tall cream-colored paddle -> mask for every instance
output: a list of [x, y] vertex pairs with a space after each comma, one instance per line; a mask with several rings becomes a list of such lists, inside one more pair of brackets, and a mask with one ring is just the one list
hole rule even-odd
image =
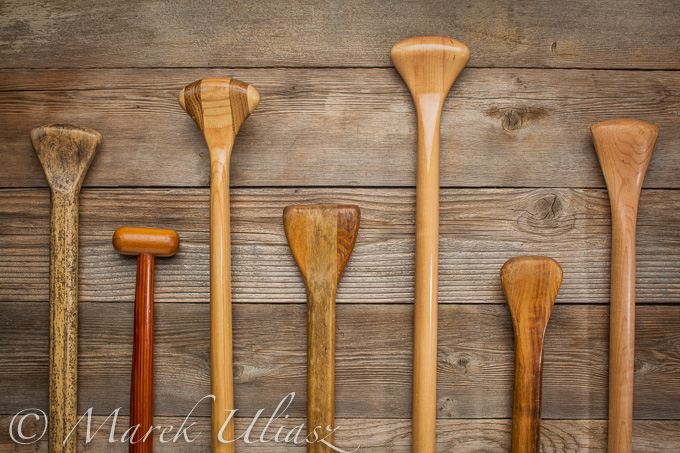
[[[229, 172], [230, 157], [236, 135], [243, 123], [259, 104], [259, 95], [253, 87], [235, 79], [207, 78], [188, 85], [179, 93], [179, 104], [196, 122], [202, 131], [210, 152], [211, 168], [210, 207], [210, 313], [211, 335], [211, 391], [215, 398], [212, 404], [212, 453], [230, 453], [234, 451], [234, 421], [228, 417], [234, 408], [233, 390], [232, 329], [230, 247]], [[225, 442], [219, 440], [220, 432], [222, 438]]]
[[409, 88], [415, 103], [418, 121], [417, 176], [416, 189], [416, 258], [414, 338], [413, 411], [413, 434], [412, 452], [429, 453], [435, 452], [436, 410], [437, 325], [439, 210], [439, 173], [440, 121], [443, 104], [452, 85], [469, 60], [470, 52], [466, 45], [451, 38], [435, 36], [421, 36], [407, 39], [396, 44], [391, 51], [391, 60]]
[[595, 147], [605, 179], [610, 199], [612, 222], [610, 329], [609, 400], [608, 450], [615, 453], [630, 453], [632, 448], [633, 392], [635, 324], [635, 249], [636, 223], [640, 193], [644, 178], [658, 134], [658, 126], [636, 119], [616, 119], [598, 123], [590, 127]]

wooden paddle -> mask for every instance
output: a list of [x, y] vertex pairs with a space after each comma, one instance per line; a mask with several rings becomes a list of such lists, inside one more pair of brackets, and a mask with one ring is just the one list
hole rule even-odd
[[[209, 149], [211, 165], [210, 208], [210, 313], [211, 335], [211, 391], [215, 398], [212, 404], [212, 453], [226, 453], [234, 451], [234, 419], [229, 417], [234, 409], [233, 390], [232, 327], [230, 249], [229, 170], [230, 157], [236, 135], [244, 122], [259, 104], [259, 95], [255, 88], [237, 80], [224, 78], [206, 78], [188, 85], [179, 93], [179, 104], [196, 122], [203, 134]], [[224, 442], [218, 440], [221, 431]]]
[[532, 453], [540, 451], [541, 392], [542, 386], [543, 356], [545, 333], [554, 303], [562, 281], [562, 270], [558, 263], [552, 259], [545, 257], [528, 256], [513, 258], [507, 261], [501, 269], [501, 279], [513, 321], [515, 350], [515, 367], [513, 401], [512, 436], [512, 453]]
[[154, 265], [155, 257], [169, 257], [175, 254], [179, 245], [179, 237], [175, 231], [166, 229], [123, 227], [116, 230], [113, 236], [113, 246], [121, 254], [137, 256], [137, 270], [134, 327], [132, 375], [131, 379], [130, 420], [131, 433], [129, 449], [129, 453], [151, 453], [153, 448], [153, 438], [150, 433], [153, 427], [153, 308], [154, 282]]
[[93, 130], [76, 126], [54, 124], [33, 129], [31, 133], [32, 144], [42, 165], [51, 192], [50, 245], [50, 356], [49, 379], [49, 452], [76, 452], [76, 434], [70, 432], [77, 422], [78, 286], [78, 222], [79, 194], [83, 180], [101, 141], [101, 135]]
[[644, 178], [658, 134], [658, 126], [643, 121], [632, 119], [615, 119], [594, 124], [591, 128], [594, 143], [609, 193], [612, 217], [611, 295], [610, 309], [609, 415], [608, 434], [609, 452], [624, 453], [632, 451], [633, 390], [634, 374], [635, 308], [635, 249], [636, 223], [640, 193]]
[[[356, 205], [319, 205], [315, 206], [289, 206], [285, 208], [283, 217], [285, 230], [290, 248], [302, 275], [307, 289], [307, 345], [307, 421], [308, 437], [307, 451], [316, 453], [336, 451], [329, 446], [334, 444], [334, 433], [335, 343], [335, 300], [338, 283], [355, 244], [360, 220], [360, 210]], [[313, 442], [324, 437], [326, 442]]]
[[391, 60], [409, 88], [416, 106], [418, 121], [417, 179], [416, 186], [416, 254], [414, 338], [413, 415], [413, 453], [431, 453], [435, 451], [436, 410], [437, 324], [438, 261], [439, 217], [439, 134], [441, 111], [450, 88], [468, 61], [470, 54], [468, 47], [462, 43], [450, 38], [434, 36], [424, 36], [407, 39], [396, 44], [391, 51]]

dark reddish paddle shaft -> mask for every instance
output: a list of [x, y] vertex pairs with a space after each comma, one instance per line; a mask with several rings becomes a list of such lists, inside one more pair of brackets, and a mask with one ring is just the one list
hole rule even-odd
[[146, 435], [153, 426], [153, 299], [154, 259], [153, 255], [143, 254], [138, 257], [135, 310], [133, 358], [131, 395], [130, 422], [130, 428], [138, 427], [130, 442], [129, 453], [152, 453], [153, 436], [149, 435], [144, 439]]

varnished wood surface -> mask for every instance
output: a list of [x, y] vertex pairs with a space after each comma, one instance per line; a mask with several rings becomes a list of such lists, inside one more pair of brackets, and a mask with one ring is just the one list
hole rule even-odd
[[[282, 69], [86, 70], [0, 71], [0, 124], [6, 125], [0, 129], [0, 187], [46, 187], [40, 166], [26, 138], [34, 125], [53, 121], [80, 122], [100, 131], [106, 138], [85, 182], [85, 186], [151, 186], [208, 187], [210, 159], [200, 132], [176, 103], [177, 91], [189, 81], [228, 74], [255, 85], [262, 96], [262, 104], [244, 124], [235, 145], [230, 172], [232, 186], [416, 186], [416, 114], [410, 94], [395, 69]], [[518, 69], [467, 69], [461, 74], [444, 106], [441, 128], [441, 187], [606, 187], [588, 129], [594, 122], [644, 111], [645, 119], [658, 125], [662, 131], [644, 184], [648, 188], [679, 188], [680, 163], [680, 95], [680, 80], [675, 72], [653, 71], [640, 74], [634, 71], [590, 71]]]
[[[412, 374], [412, 304], [373, 305], [337, 303], [336, 312], [336, 418], [410, 418]], [[440, 305], [437, 406], [439, 419], [511, 418], [512, 410], [513, 366], [512, 322], [501, 295], [497, 305]], [[264, 407], [270, 414], [286, 394], [297, 393], [287, 413], [292, 417], [306, 417], [306, 307], [302, 304], [234, 304], [235, 403], [241, 417], [251, 417]], [[543, 419], [607, 419], [608, 306], [561, 304], [559, 295], [546, 336], [543, 384]], [[155, 416], [186, 415], [201, 398], [210, 393], [209, 304], [183, 304], [155, 303]], [[128, 414], [134, 309], [132, 303], [85, 303], [80, 304], [79, 414], [93, 406], [93, 414], [104, 415], [121, 406], [121, 414]], [[46, 303], [0, 303], [0, 319], [6, 320], [0, 335], [4, 348], [0, 360], [0, 379], [13, 392], [0, 392], [0, 408], [8, 416], [28, 407], [46, 408], [48, 363], [47, 342], [48, 315]], [[635, 393], [635, 419], [680, 420], [679, 387], [680, 360], [677, 353], [680, 334], [675, 327], [680, 321], [677, 306], [638, 306]], [[193, 415], [210, 416], [209, 402], [201, 402]], [[160, 275], [166, 266], [158, 265], [156, 271]]]
[[513, 322], [515, 353], [512, 429], [512, 441], [511, 452], [516, 453], [536, 453], [540, 451], [541, 398], [542, 387], [544, 343], [547, 326], [562, 280], [563, 272], [558, 263], [549, 257], [524, 256], [512, 258], [505, 263], [501, 270], [501, 279]]
[[153, 446], [153, 387], [154, 383], [153, 366], [153, 331], [154, 275], [155, 256], [168, 257], [175, 254], [179, 245], [179, 238], [175, 230], [131, 227], [120, 227], [113, 233], [113, 246], [120, 254], [137, 255], [137, 272], [136, 283], [132, 371], [130, 399], [130, 425], [131, 431], [129, 452], [134, 453], [151, 453]]
[[232, 343], [230, 205], [229, 194], [229, 169], [232, 150], [236, 136], [242, 125], [259, 103], [259, 95], [254, 87], [234, 79], [220, 78], [205, 78], [186, 86], [179, 94], [179, 104], [195, 121], [203, 135], [210, 154], [210, 301], [211, 331], [210, 335], [211, 353], [211, 392], [214, 397], [212, 408], [212, 453], [229, 453], [234, 451], [234, 424], [230, 416], [234, 410]]
[[437, 36], [418, 36], [401, 41], [392, 47], [390, 55], [395, 67], [411, 92], [417, 112], [417, 146], [415, 274], [413, 396], [413, 452], [434, 452], [436, 427], [436, 373], [439, 270], [438, 262], [439, 248], [440, 138], [440, 125], [443, 106], [450, 89], [470, 58], [470, 50], [466, 45], [452, 38]]
[[328, 0], [313, 3], [297, 0], [252, 3], [244, 1], [198, 4], [189, 0], [176, 1], [171, 4], [144, 1], [131, 5], [122, 0], [86, 2], [54, 2], [40, 0], [31, 8], [9, 8], [2, 17], [0, 39], [4, 56], [1, 67], [199, 67], [250, 66], [261, 67], [306, 66], [316, 67], [335, 66], [389, 66], [389, 57], [384, 51], [402, 39], [424, 33], [457, 37], [478, 51], [471, 62], [473, 66], [492, 67], [654, 68], [675, 69], [680, 68], [677, 5], [675, 0], [598, 2], [579, 0], [567, 2], [536, 2], [520, 5], [510, 2], [464, 0], [452, 6], [447, 3], [424, 4], [402, 0], [383, 2], [356, 0], [341, 4]]
[[[574, 304], [609, 304], [611, 239], [611, 218], [608, 198], [605, 190], [546, 189], [442, 189], [441, 196], [440, 303], [502, 303], [504, 298], [498, 272], [508, 258], [527, 253], [552, 256], [562, 264], [565, 274], [559, 301]], [[344, 284], [338, 288], [338, 303], [413, 303], [415, 196], [414, 189], [376, 189], [310, 188], [306, 189], [241, 189], [231, 190], [233, 249], [232, 290], [235, 303], [299, 303], [305, 300], [305, 286], [287, 245], [280, 214], [286, 205], [325, 203], [343, 200], [362, 206], [362, 230], [353, 254], [352, 264], [344, 273]], [[134, 299], [135, 263], [111, 250], [110, 237], [122, 223], [153, 227], [173, 225], [182, 237], [182, 246], [175, 257], [166, 259], [156, 277], [156, 302], [209, 302], [209, 190], [203, 189], [85, 189], [81, 195], [81, 231], [79, 295], [82, 301], [129, 301]], [[43, 301], [48, 299], [49, 276], [48, 272], [49, 230], [43, 219], [49, 216], [49, 194], [44, 190], [0, 190], [0, 300], [8, 302]], [[680, 291], [680, 193], [663, 190], [643, 190], [638, 223], [637, 246], [637, 304], [677, 304]]]
[[[437, 427], [437, 451], [454, 453], [479, 451], [505, 453], [510, 449], [510, 420], [468, 419], [464, 420], [441, 420]], [[368, 451], [381, 453], [408, 452], [411, 448], [411, 421], [402, 419], [350, 419], [340, 418], [337, 423], [343, 428], [338, 431], [339, 445], [350, 451], [357, 446], [363, 447], [358, 451]], [[541, 428], [542, 444], [544, 451], [553, 452], [568, 451], [601, 452], [606, 450], [605, 434], [606, 420], [545, 420]], [[675, 453], [675, 446], [680, 444], [680, 421], [655, 421], [635, 420], [634, 425], [634, 448], [636, 452], [662, 453]], [[104, 416], [94, 416], [93, 425], [99, 426], [103, 424], [104, 428], [94, 436], [90, 444], [81, 443], [83, 451], [100, 452], [125, 452], [124, 444], [107, 442], [111, 430], [110, 421], [106, 424]], [[187, 424], [195, 423], [190, 430], [190, 439], [197, 435], [191, 446], [191, 451], [209, 451], [209, 419], [205, 417], [191, 417]], [[301, 444], [277, 443], [270, 441], [265, 444], [254, 442], [250, 444], [240, 441], [236, 444], [238, 449], [259, 452], [265, 446], [267, 452], [300, 452]], [[294, 427], [304, 423], [304, 419], [293, 418], [271, 425], [274, 429], [264, 430], [268, 417], [257, 422], [252, 432], [258, 436], [264, 431], [266, 440], [272, 439], [278, 428], [283, 426], [285, 434]], [[155, 444], [164, 451], [185, 452], [187, 443], [167, 442], [173, 438], [166, 435], [162, 444], [158, 439]], [[10, 442], [9, 434], [10, 416], [0, 416], [0, 444], [5, 445]], [[24, 429], [27, 436], [39, 434], [43, 426], [28, 419]], [[182, 421], [182, 417], [159, 417], [157, 422], [163, 426], [178, 426]], [[114, 432], [116, 440], [122, 436], [126, 420], [126, 416], [121, 416]], [[47, 452], [46, 442], [22, 448], [27, 452]], [[248, 429], [249, 419], [236, 418], [236, 432], [243, 432]], [[86, 433], [80, 428], [79, 437], [83, 439]]]
[[311, 442], [307, 444], [307, 453], [329, 453], [335, 451], [335, 346], [336, 340], [335, 305], [336, 291], [344, 269], [356, 242], [360, 218], [360, 207], [349, 205], [307, 205], [303, 206], [286, 206], [283, 215], [284, 227], [290, 248], [305, 282], [307, 298], [307, 436]]
[[636, 226], [640, 191], [659, 131], [658, 126], [643, 121], [631, 119], [618, 119], [597, 123], [591, 127], [595, 147], [607, 185], [611, 205], [612, 223], [610, 346], [610, 379], [608, 450], [624, 453], [632, 451], [633, 392], [635, 330], [635, 306]]
[[76, 126], [54, 124], [31, 130], [31, 141], [43, 168], [50, 191], [49, 305], [50, 309], [49, 344], [50, 357], [49, 392], [49, 451], [71, 453], [76, 451], [76, 437], [69, 435], [76, 423], [77, 413], [78, 323], [78, 250], [79, 194], [86, 173], [96, 153], [101, 140], [100, 134], [93, 130]]

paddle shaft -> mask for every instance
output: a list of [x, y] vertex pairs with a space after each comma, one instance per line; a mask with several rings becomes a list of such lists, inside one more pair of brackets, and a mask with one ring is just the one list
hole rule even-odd
[[51, 192], [50, 219], [50, 350], [49, 387], [49, 452], [76, 452], [76, 435], [72, 433], [64, 445], [65, 439], [77, 422], [77, 401], [78, 311], [78, 230], [79, 202], [78, 189], [67, 193]]
[[612, 218], [612, 233], [610, 327], [609, 405], [608, 446], [610, 452], [623, 453], [632, 453], [633, 393], [634, 387], [635, 299], [635, 246], [637, 214], [642, 184], [658, 134], [658, 127], [650, 123], [633, 119], [616, 119], [595, 124], [591, 128], [594, 144], [607, 186], [610, 201]]
[[130, 428], [138, 427], [128, 449], [130, 453], [151, 453], [153, 444], [152, 436], [145, 437], [153, 425], [153, 321], [154, 273], [154, 256], [147, 254], [139, 254], [137, 260], [137, 269], [133, 353], [130, 417]]

